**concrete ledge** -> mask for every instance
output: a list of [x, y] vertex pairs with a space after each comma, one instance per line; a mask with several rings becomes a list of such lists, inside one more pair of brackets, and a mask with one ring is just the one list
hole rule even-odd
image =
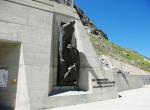
[[50, 1], [48, 3], [46, 2], [42, 2], [44, 3], [34, 1], [26, 0], [3, 0], [5, 1], [13, 3], [20, 5], [26, 6], [29, 7], [34, 8], [45, 11], [49, 12], [53, 12], [54, 14], [54, 12], [59, 13], [66, 15], [71, 16], [77, 19], [79, 19], [79, 18], [78, 14], [77, 14], [75, 9], [71, 7], [66, 6], [61, 4]]

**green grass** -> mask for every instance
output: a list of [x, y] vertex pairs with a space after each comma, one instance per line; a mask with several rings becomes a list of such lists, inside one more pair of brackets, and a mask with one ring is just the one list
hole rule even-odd
[[140, 54], [136, 52], [126, 48], [123, 48], [105, 39], [102, 35], [98, 36], [91, 34], [89, 34], [89, 37], [98, 55], [106, 55], [112, 57], [116, 59], [130, 64], [140, 68], [146, 71], [150, 72], [150, 63], [144, 60], [144, 57]]

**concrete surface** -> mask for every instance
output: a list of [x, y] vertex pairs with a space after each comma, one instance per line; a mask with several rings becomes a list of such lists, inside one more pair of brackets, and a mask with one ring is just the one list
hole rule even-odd
[[131, 90], [129, 91], [122, 92], [118, 93], [122, 96], [121, 98], [109, 100], [96, 102], [84, 104], [77, 105], [65, 107], [58, 108], [52, 109], [46, 109], [49, 110], [150, 110], [150, 86], [145, 86], [145, 87], [138, 89]]
[[22, 110], [22, 108], [25, 110], [30, 110], [29, 95], [27, 87], [27, 82], [25, 68], [24, 62], [23, 51], [22, 46], [19, 48], [21, 48], [19, 62], [19, 68], [18, 77], [17, 92], [16, 97], [17, 97], [16, 101], [16, 105], [15, 110]]
[[123, 91], [134, 89], [139, 88], [141, 88], [145, 85], [150, 85], [150, 75], [137, 75], [129, 74], [125, 75], [121, 74], [114, 74], [114, 76], [116, 83], [117, 90], [118, 92]]
[[[117, 96], [117, 92], [116, 87], [98, 88], [93, 88], [92, 79], [103, 79], [107, 78], [112, 81], [114, 81], [114, 78], [110, 71], [104, 71], [97, 62], [96, 53], [93, 47], [81, 22], [77, 13], [74, 8], [69, 7], [47, 0], [35, 0], [37, 1], [29, 0], [0, 0], [0, 42], [3, 41], [19, 42], [21, 47], [18, 53], [13, 52], [1, 54], [0, 55], [0, 66], [10, 66], [5, 62], [12, 62], [11, 55], [20, 54], [21, 56], [14, 57], [14, 62], [17, 61], [17, 72], [10, 73], [13, 78], [9, 77], [12, 79], [16, 78], [16, 85], [14, 86], [10, 85], [8, 88], [9, 90], [13, 90], [14, 95], [7, 100], [6, 101], [2, 100], [0, 102], [3, 105], [10, 106], [14, 109], [19, 110], [38, 110], [44, 108], [49, 108], [73, 104], [91, 102], [100, 100], [104, 100], [110, 98], [114, 98]], [[81, 90], [90, 92], [90, 94], [85, 92], [85, 94], [77, 94], [65, 96], [49, 96], [50, 92], [57, 86], [56, 82], [57, 74], [57, 53], [58, 41], [59, 27], [61, 22], [68, 22], [73, 19], [77, 20], [76, 21], [75, 30], [74, 36], [75, 34], [77, 42], [77, 47], [80, 52], [81, 62], [80, 80], [79, 85]], [[6, 59], [6, 55], [8, 57], [6, 61], [3, 59], [3, 55]], [[8, 97], [8, 95], [4, 95], [4, 99]], [[11, 65], [9, 68], [13, 68]], [[0, 99], [3, 97], [1, 95]]]

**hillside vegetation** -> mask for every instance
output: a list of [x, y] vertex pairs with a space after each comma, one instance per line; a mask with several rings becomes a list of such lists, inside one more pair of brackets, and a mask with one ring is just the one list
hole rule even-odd
[[119, 60], [135, 66], [144, 70], [150, 72], [150, 62], [149, 62], [145, 60], [144, 61], [144, 56], [143, 56], [136, 52], [126, 48], [123, 48], [113, 43], [106, 39], [105, 38], [102, 34], [98, 35], [98, 36], [93, 34], [89, 34], [89, 37], [98, 55], [106, 55], [111, 57], [117, 60]]

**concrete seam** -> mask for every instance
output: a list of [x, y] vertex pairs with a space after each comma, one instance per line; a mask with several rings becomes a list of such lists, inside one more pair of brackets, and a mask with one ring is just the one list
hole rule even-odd
[[[22, 3], [15, 2], [10, 0], [3, 0], [11, 3], [13, 3], [24, 6], [36, 9], [47, 12], [53, 13], [57, 13], [62, 15], [66, 15], [61, 13], [50, 11], [43, 9], [32, 6], [27, 5]], [[68, 14], [68, 16], [73, 18], [77, 20], [81, 20], [78, 18], [74, 18], [76, 17], [70, 16]]]
[[46, 3], [36, 0], [31, 0], [33, 1], [44, 4], [50, 6], [54, 7], [55, 6], [47, 3]]
[[1, 22], [13, 24], [25, 26], [29, 26], [35, 28], [39, 28], [43, 30], [49, 30], [49, 28], [44, 28], [36, 26], [25, 24], [12, 22], [4, 20], [2, 20], [0, 19]]

